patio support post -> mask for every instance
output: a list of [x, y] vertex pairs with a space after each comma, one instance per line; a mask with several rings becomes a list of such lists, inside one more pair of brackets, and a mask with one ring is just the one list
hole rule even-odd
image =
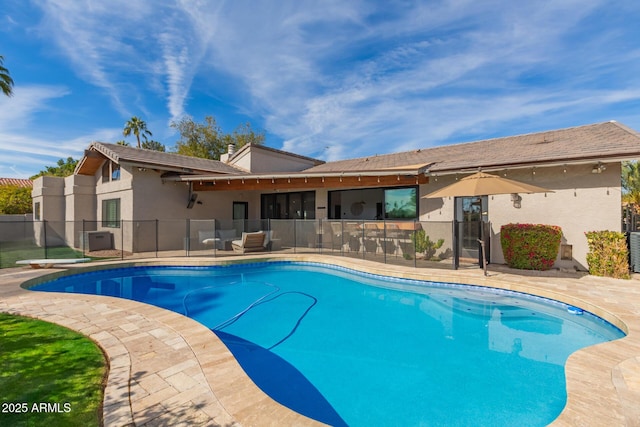
[[294, 217], [293, 221], [294, 229], [294, 246], [293, 244], [294, 249], [294, 253], [296, 253], [297, 245], [297, 229], [296, 220]]
[[82, 219], [82, 234], [81, 232], [82, 240], [81, 242], [82, 246], [82, 256], [84, 259], [85, 255], [85, 242], [86, 238], [85, 225], [85, 219]]

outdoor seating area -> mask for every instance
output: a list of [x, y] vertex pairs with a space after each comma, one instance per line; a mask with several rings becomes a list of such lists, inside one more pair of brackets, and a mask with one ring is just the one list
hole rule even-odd
[[[83, 245], [83, 238], [65, 242], [64, 236], [71, 236], [70, 230], [78, 230], [78, 224], [74, 222], [35, 221], [23, 227], [24, 231], [14, 240], [0, 244], [0, 258], [3, 267], [14, 267], [17, 261], [54, 259], [76, 264], [78, 259], [135, 259], [166, 256], [183, 257], [203, 256], [208, 257], [241, 256], [251, 253], [311, 253], [365, 259], [383, 263], [420, 267], [453, 269], [453, 246], [450, 222], [322, 220], [290, 220], [222, 221], [212, 219], [208, 220], [166, 221], [122, 221], [113, 233], [113, 249], [108, 251], [91, 252]], [[422, 230], [434, 241], [444, 239], [443, 246], [428, 253], [416, 251], [414, 234]], [[100, 222], [92, 223], [85, 221], [82, 225], [91, 230], [100, 229]], [[0, 224], [0, 231], [10, 227], [12, 223], [4, 222]], [[56, 265], [50, 262], [34, 263], [34, 265]], [[77, 233], [81, 236], [86, 234], [81, 228]], [[23, 261], [20, 265], [32, 264]]]

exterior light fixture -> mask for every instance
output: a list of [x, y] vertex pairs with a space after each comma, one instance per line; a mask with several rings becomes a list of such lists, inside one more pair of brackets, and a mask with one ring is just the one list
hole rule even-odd
[[519, 209], [521, 208], [521, 202], [522, 198], [519, 194], [515, 193], [512, 193], [511, 196], [511, 200], [513, 204], [514, 208]]
[[599, 163], [592, 168], [592, 173], [594, 174], [598, 174], [602, 173], [602, 171], [606, 170], [606, 166], [600, 162], [597, 162]]

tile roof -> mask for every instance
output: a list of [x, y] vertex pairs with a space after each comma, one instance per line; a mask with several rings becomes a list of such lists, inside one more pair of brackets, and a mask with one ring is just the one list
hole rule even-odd
[[217, 160], [199, 158], [171, 153], [162, 152], [108, 143], [94, 142], [89, 146], [89, 150], [95, 150], [105, 155], [115, 162], [126, 161], [144, 164], [148, 164], [151, 166], [161, 166], [178, 169], [186, 171], [216, 173], [233, 174], [245, 173], [242, 170], [226, 164]]
[[428, 164], [430, 172], [447, 172], [483, 168], [488, 169], [564, 162], [569, 163], [588, 160], [625, 159], [640, 158], [640, 133], [617, 122], [600, 123], [563, 129], [450, 145], [421, 149], [405, 152], [329, 162], [306, 170], [306, 172], [371, 171], [390, 169], [417, 164]]
[[28, 188], [32, 188], [33, 186], [33, 182], [29, 179], [7, 178], [0, 178], [0, 186], [14, 186]]

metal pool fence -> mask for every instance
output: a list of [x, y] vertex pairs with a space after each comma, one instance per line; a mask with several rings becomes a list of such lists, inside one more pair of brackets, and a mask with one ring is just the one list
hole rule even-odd
[[142, 220], [106, 222], [100, 221], [0, 221], [0, 264], [2, 268], [13, 267], [18, 259], [63, 258], [130, 259], [156, 257], [198, 257], [243, 256], [232, 244], [242, 240], [243, 233], [263, 231], [266, 236], [264, 246], [252, 249], [259, 252], [321, 254], [365, 259], [384, 263], [418, 267], [454, 268], [453, 222], [321, 220], [203, 220], [188, 219], [184, 220]]

